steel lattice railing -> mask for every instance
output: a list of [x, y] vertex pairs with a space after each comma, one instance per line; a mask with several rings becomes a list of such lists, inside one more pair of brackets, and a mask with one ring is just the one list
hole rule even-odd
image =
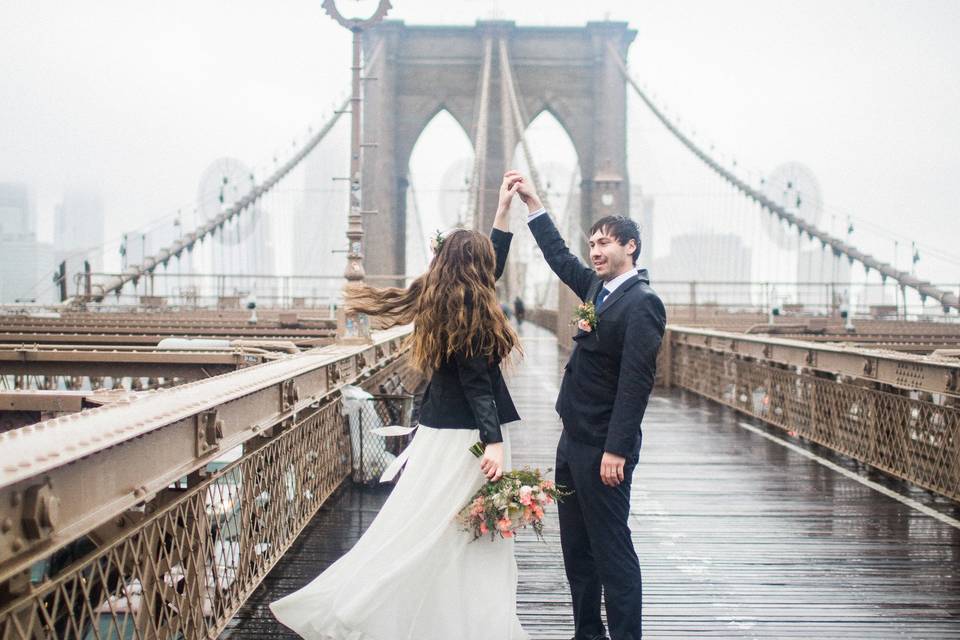
[[[0, 637], [4, 640], [33, 640], [37, 638], [96, 640], [111, 638], [215, 638], [242, 604], [297, 537], [331, 493], [351, 474], [351, 450], [349, 430], [339, 400], [332, 398], [272, 439], [250, 443], [237, 460], [192, 485], [119, 517], [114, 524], [121, 535], [103, 544], [99, 538], [111, 534], [108, 526], [68, 546], [33, 568], [33, 587], [0, 607]], [[416, 375], [400, 359], [371, 378], [365, 386], [376, 389], [385, 378], [403, 376], [405, 387], [414, 388]]]
[[47, 581], [0, 613], [0, 637], [5, 639], [62, 638], [213, 638], [294, 540], [326, 498], [335, 490], [350, 471], [349, 443], [337, 402], [331, 402], [258, 450], [253, 451], [182, 494], [154, 513], [144, 510], [144, 521], [120, 538]]
[[5, 454], [0, 484], [0, 640], [135, 638], [214, 638], [324, 502], [355, 466], [351, 418], [341, 415], [340, 390], [344, 384], [358, 384], [382, 394], [376, 404], [378, 423], [405, 422], [410, 402], [404, 390], [415, 389], [420, 376], [408, 366], [402, 345], [408, 327], [376, 333], [370, 345], [335, 346], [299, 354], [162, 392], [142, 392], [127, 400], [0, 434]]
[[879, 354], [863, 349], [841, 349], [833, 346], [672, 327], [664, 343], [658, 369], [664, 380], [733, 408], [909, 482], [955, 500], [960, 500], [960, 425], [959, 364], [894, 353]]

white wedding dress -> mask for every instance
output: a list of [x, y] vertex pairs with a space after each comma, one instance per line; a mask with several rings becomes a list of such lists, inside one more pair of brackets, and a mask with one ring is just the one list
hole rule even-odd
[[[456, 520], [457, 514], [486, 480], [469, 447], [480, 439], [478, 430], [419, 427], [410, 445], [407, 466], [375, 520], [354, 547], [309, 584], [269, 606], [278, 620], [308, 640], [527, 640], [516, 613], [517, 570], [512, 539], [474, 539]], [[509, 428], [503, 427], [506, 469], [510, 468]]]

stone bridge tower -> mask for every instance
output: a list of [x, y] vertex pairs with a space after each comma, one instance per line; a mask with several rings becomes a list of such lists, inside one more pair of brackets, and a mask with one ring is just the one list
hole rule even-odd
[[636, 33], [621, 22], [594, 22], [582, 27], [517, 27], [513, 22], [482, 21], [473, 26], [451, 27], [406, 26], [402, 21], [386, 21], [365, 33], [364, 46], [367, 57], [382, 43], [383, 49], [368, 74], [373, 79], [365, 83], [363, 141], [377, 143], [364, 151], [363, 177], [363, 209], [379, 212], [365, 216], [367, 273], [372, 275], [405, 274], [406, 199], [408, 164], [414, 146], [425, 127], [440, 110], [446, 109], [475, 143], [485, 41], [493, 39], [488, 108], [488, 132], [484, 185], [484, 208], [477, 222], [482, 230], [490, 227], [501, 177], [518, 141], [512, 131], [504, 131], [497, 43], [501, 37], [506, 40], [517, 89], [527, 118], [531, 120], [548, 109], [566, 130], [577, 152], [581, 176], [581, 226], [586, 227], [594, 220], [607, 214], [629, 212], [629, 187], [626, 152], [626, 85], [606, 46], [611, 43], [624, 59]]

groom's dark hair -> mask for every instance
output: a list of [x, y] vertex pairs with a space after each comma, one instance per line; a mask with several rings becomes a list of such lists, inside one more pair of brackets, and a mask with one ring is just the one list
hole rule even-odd
[[608, 236], [615, 238], [620, 245], [625, 246], [632, 238], [636, 244], [636, 249], [632, 255], [633, 264], [636, 265], [638, 257], [640, 253], [641, 243], [639, 227], [636, 222], [622, 215], [616, 215], [603, 217], [595, 222], [590, 229], [588, 236], [592, 237], [598, 231]]

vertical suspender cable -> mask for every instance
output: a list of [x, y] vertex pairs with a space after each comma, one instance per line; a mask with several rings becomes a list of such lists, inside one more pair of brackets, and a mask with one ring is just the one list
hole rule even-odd
[[[152, 273], [158, 265], [164, 265], [173, 257], [179, 257], [185, 250], [189, 250], [199, 241], [214, 233], [219, 228], [221, 241], [222, 234], [228, 232], [228, 223], [237, 218], [272, 190], [276, 184], [302, 162], [305, 157], [324, 139], [350, 104], [349, 97], [335, 112], [319, 132], [308, 140], [286, 163], [282, 165], [260, 185], [253, 185], [250, 191], [225, 210], [196, 229], [173, 242], [171, 247], [161, 249], [153, 255], [143, 257], [140, 265], [130, 266], [121, 274], [112, 278], [106, 282], [92, 285], [94, 292], [89, 298], [93, 301], [101, 301], [109, 293], [118, 292], [129, 282], [141, 279], [144, 275]], [[365, 67], [370, 68], [382, 52], [382, 42], [374, 51]], [[61, 304], [67, 306], [85, 300], [87, 296], [74, 296]], [[224, 264], [224, 251], [221, 243], [221, 264]]]
[[488, 143], [488, 115], [492, 49], [492, 38], [488, 36], [484, 42], [484, 54], [481, 74], [479, 100], [474, 137], [474, 160], [467, 213], [470, 218], [464, 222], [466, 227], [474, 230], [478, 229], [482, 216], [482, 212], [486, 210], [485, 194], [486, 172], [486, 159]]
[[937, 300], [945, 311], [952, 309], [960, 311], [960, 298], [954, 293], [935, 286], [895, 267], [860, 251], [855, 247], [814, 226], [798, 216], [790, 212], [750, 186], [706, 153], [678, 128], [652, 101], [629, 74], [624, 61], [609, 42], [608, 49], [621, 74], [659, 121], [669, 130], [672, 135], [715, 172], [746, 196], [790, 226], [830, 247], [834, 255], [844, 254], [852, 261], [856, 261], [886, 277], [893, 279], [902, 288], [908, 287], [917, 291], [921, 297], [931, 297]]
[[535, 188], [539, 195], [542, 203], [547, 210], [551, 210], [547, 192], [541, 188], [541, 184], [534, 160], [528, 143], [525, 136], [524, 125], [527, 121], [526, 116], [517, 94], [505, 39], [501, 38], [499, 42], [500, 62], [502, 81], [502, 89], [506, 94], [512, 117], [514, 127], [528, 165], [530, 176]]

